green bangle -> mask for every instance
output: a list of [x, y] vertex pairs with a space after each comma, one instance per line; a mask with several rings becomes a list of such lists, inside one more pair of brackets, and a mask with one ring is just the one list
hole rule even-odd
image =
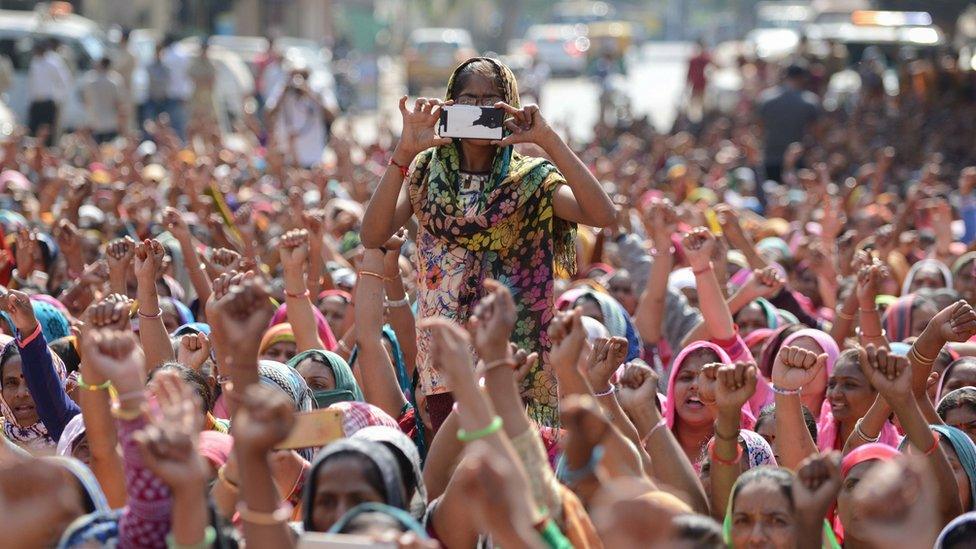
[[551, 549], [572, 549], [573, 546], [559, 528], [557, 524], [550, 517], [545, 526], [539, 533], [545, 545]]
[[107, 380], [103, 383], [96, 385], [91, 385], [84, 382], [83, 378], [80, 372], [77, 378], [77, 384], [79, 388], [91, 391], [105, 390], [112, 386], [111, 380]]
[[194, 544], [188, 545], [183, 545], [176, 543], [172, 532], [166, 536], [166, 541], [168, 549], [208, 549], [213, 546], [213, 545], [216, 540], [216, 532], [214, 528], [208, 525], [204, 531], [204, 539]]
[[467, 443], [489, 436], [499, 431], [503, 425], [503, 419], [499, 416], [495, 416], [489, 425], [482, 429], [470, 432], [464, 429], [458, 429], [457, 434], [457, 439], [462, 442]]

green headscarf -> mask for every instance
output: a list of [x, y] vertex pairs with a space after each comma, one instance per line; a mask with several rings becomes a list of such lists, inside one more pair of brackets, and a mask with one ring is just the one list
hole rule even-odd
[[325, 408], [334, 403], [338, 402], [353, 401], [364, 402], [365, 398], [355, 379], [349, 366], [344, 359], [335, 353], [319, 349], [311, 349], [298, 354], [288, 361], [287, 365], [292, 368], [296, 368], [304, 360], [310, 358], [329, 367], [333, 373], [335, 380], [335, 388], [331, 390], [314, 390], [313, 395], [317, 408]]

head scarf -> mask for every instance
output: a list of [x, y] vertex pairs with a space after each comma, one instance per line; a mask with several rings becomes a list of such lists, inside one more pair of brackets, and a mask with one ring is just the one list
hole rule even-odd
[[[668, 379], [667, 396], [663, 405], [663, 414], [669, 429], [674, 430], [677, 418], [674, 391], [675, 380], [685, 361], [690, 354], [701, 349], [708, 349], [718, 356], [719, 362], [730, 365], [732, 362], [728, 354], [720, 347], [713, 343], [705, 341], [696, 341], [684, 348], [673, 361]], [[742, 424], [743, 429], [751, 429], [755, 423], [755, 419], [747, 402], [741, 408]]]
[[[966, 265], [966, 264], [976, 260], [976, 251], [972, 252], [968, 252], [959, 257], [952, 265], [951, 272], [954, 278], [959, 277], [962, 270]], [[972, 276], [972, 273], [966, 273], [962, 276]]]
[[[838, 441], [840, 422], [834, 419], [829, 401], [826, 397], [822, 403], [817, 424], [817, 446], [821, 452], [828, 452], [834, 449]], [[897, 446], [901, 438], [895, 426], [889, 421], [885, 421], [881, 430], [878, 444], [893, 448]], [[833, 360], [828, 359], [828, 378], [832, 374], [836, 361], [836, 354]], [[846, 441], [839, 441], [841, 449]]]
[[882, 319], [884, 328], [889, 341], [902, 341], [911, 336], [912, 316], [912, 311], [916, 298], [915, 294], [908, 294], [900, 297], [886, 309]]
[[[323, 314], [316, 308], [312, 306], [312, 312], [315, 319], [318, 335], [321, 341], [327, 350], [333, 351], [337, 348], [338, 344], [336, 339]], [[283, 302], [275, 312], [270, 323], [271, 327], [288, 322], [287, 309], [287, 305]]]
[[756, 244], [756, 251], [768, 259], [778, 263], [791, 258], [793, 254], [788, 244], [782, 238], [776, 237], [766, 237]]
[[172, 297], [159, 297], [160, 306], [171, 305], [176, 311], [180, 325], [192, 323], [196, 320], [189, 308], [182, 302]]
[[[63, 337], [70, 335], [70, 326], [67, 318], [58, 308], [45, 301], [38, 300], [32, 297], [31, 302], [34, 313], [46, 341], [50, 342]], [[30, 334], [21, 334], [23, 338]]]
[[398, 524], [403, 532], [412, 532], [417, 535], [419, 539], [424, 540], [431, 539], [426, 530], [418, 521], [414, 516], [401, 509], [387, 505], [373, 502], [359, 504], [350, 510], [337, 521], [329, 530], [330, 533], [343, 533], [352, 521], [360, 515], [370, 513], [379, 513], [387, 516], [395, 520]]
[[78, 350], [78, 342], [77, 337], [73, 335], [69, 335], [50, 342], [49, 347], [64, 363], [68, 374], [79, 370], [81, 360]]
[[679, 291], [688, 288], [696, 288], [695, 275], [694, 277], [693, 270], [689, 267], [684, 267], [674, 271], [669, 275], [668, 282], [668, 286], [670, 290]]
[[973, 538], [976, 531], [976, 512], [968, 512], [960, 515], [947, 524], [935, 541], [934, 549], [942, 549], [959, 547], [961, 542], [965, 546], [969, 544]]
[[[0, 413], [3, 417], [3, 431], [7, 438], [22, 448], [35, 450], [56, 448], [56, 442], [51, 437], [46, 426], [39, 420], [32, 425], [24, 426], [17, 424], [12, 410], [0, 395]], [[56, 353], [50, 353], [52, 364], [61, 386], [63, 388], [67, 375], [64, 364]], [[16, 341], [10, 341], [6, 347], [13, 346], [14, 352], [19, 353]], [[12, 351], [5, 348], [1, 354], [5, 355]]]
[[843, 457], [841, 464], [841, 476], [845, 478], [853, 467], [861, 463], [874, 460], [884, 461], [888, 461], [900, 455], [897, 449], [889, 445], [878, 443], [869, 443], [864, 445], [859, 446]]
[[940, 394], [937, 398], [937, 412], [942, 419], [945, 420], [945, 415], [948, 410], [943, 408], [945, 401], [951, 396], [958, 396], [966, 392], [973, 393], [973, 396], [976, 397], [976, 387], [967, 386], [959, 388], [942, 395], [941, 392], [941, 384], [940, 386]]
[[347, 453], [358, 454], [373, 464], [379, 472], [383, 484], [382, 489], [386, 504], [401, 509], [405, 509], [406, 505], [403, 481], [400, 472], [399, 466], [393, 453], [381, 443], [361, 439], [347, 438], [335, 441], [326, 446], [316, 457], [310, 468], [304, 488], [303, 511], [303, 523], [306, 531], [313, 531], [312, 517], [314, 509], [314, 500], [319, 469], [330, 459], [341, 453]]
[[86, 432], [82, 414], [76, 414], [65, 426], [57, 443], [56, 452], [57, 456], [72, 457], [75, 444], [81, 441]]
[[296, 368], [300, 363], [309, 358], [325, 365], [332, 371], [335, 381], [335, 388], [331, 390], [325, 390], [313, 391], [313, 397], [318, 408], [324, 408], [336, 402], [347, 401], [364, 401], [365, 399], [362, 392], [357, 383], [350, 367], [342, 357], [332, 352], [316, 349], [312, 349], [300, 353], [288, 361], [287, 365], [292, 368]]
[[747, 347], [751, 348], [759, 343], [763, 343], [769, 339], [775, 333], [775, 329], [761, 328], [751, 332], [743, 337], [743, 340]]
[[413, 395], [413, 380], [408, 374], [406, 367], [406, 362], [400, 345], [394, 329], [390, 325], [386, 324], [382, 326], [381, 335], [389, 344], [391, 351], [391, 360], [402, 392], [407, 396], [411, 403], [415, 402]]
[[49, 456], [42, 458], [63, 467], [75, 477], [81, 485], [86, 494], [91, 505], [85, 509], [85, 513], [94, 513], [109, 511], [109, 503], [92, 471], [84, 464], [80, 461], [72, 457], [58, 456]]
[[783, 340], [780, 348], [788, 346], [801, 337], [808, 337], [814, 340], [821, 349], [827, 356], [826, 371], [829, 378], [832, 372], [837, 359], [840, 354], [840, 350], [834, 339], [828, 334], [820, 330], [810, 329], [803, 329], [792, 333]]
[[582, 316], [581, 321], [589, 342], [592, 343], [597, 339], [602, 338], [610, 338], [610, 333], [604, 325], [594, 318], [587, 316]]
[[202, 333], [210, 336], [212, 330], [209, 324], [201, 322], [191, 322], [179, 326], [171, 335], [171, 337], [178, 337], [184, 335], [197, 334]]
[[944, 287], [953, 288], [953, 275], [949, 268], [942, 262], [934, 259], [924, 259], [914, 264], [910, 269], [902, 284], [901, 293], [902, 296], [908, 295], [910, 292], [911, 285], [920, 270], [927, 267], [935, 267], [941, 274], [944, 281]]
[[612, 297], [606, 294], [586, 290], [576, 300], [577, 306], [581, 299], [588, 298], [596, 301], [604, 318], [603, 323], [612, 337], [624, 337], [628, 343], [628, 351], [625, 360], [629, 361], [639, 357], [642, 346], [641, 340], [628, 314], [621, 304]]
[[976, 446], [966, 433], [957, 428], [942, 424], [934, 424], [929, 427], [938, 433], [951, 444], [956, 453], [957, 457], [969, 480], [971, 499], [971, 508], [966, 511], [972, 511], [976, 510]]
[[[545, 352], [549, 345], [547, 330], [553, 307], [552, 283], [556, 267], [576, 273], [575, 224], [553, 215], [553, 190], [566, 180], [549, 160], [523, 156], [510, 146], [499, 148], [494, 156], [490, 175], [477, 200], [477, 215], [469, 215], [459, 207], [460, 144], [454, 142], [426, 150], [416, 157], [408, 185], [410, 199], [423, 234], [430, 235], [429, 244], [418, 248], [418, 264], [425, 265], [442, 253], [464, 253], [473, 259], [464, 262], [464, 273], [458, 273], [457, 280], [463, 281], [458, 288], [451, 288], [432, 270], [422, 270], [421, 302], [429, 292], [451, 292], [453, 318], [466, 319], [484, 291], [482, 282], [486, 277], [504, 281], [520, 304], [515, 330], [517, 345], [529, 352]], [[527, 383], [536, 395], [529, 409], [531, 416], [548, 423], [556, 421], [556, 388], [550, 376], [544, 373], [541, 361], [530, 374]], [[452, 98], [454, 83], [471, 63], [486, 63], [499, 75], [502, 99], [517, 109], [520, 105], [516, 80], [510, 69], [496, 59], [477, 57], [466, 61], [456, 68], [448, 84], [447, 100]], [[421, 362], [421, 381], [426, 388], [441, 385], [438, 375]]]
[[293, 369], [279, 362], [268, 360], [260, 360], [258, 367], [259, 382], [281, 389], [292, 401], [296, 411], [308, 411], [313, 409], [313, 401], [311, 391], [302, 377]]
[[292, 326], [288, 322], [271, 326], [264, 334], [259, 345], [259, 354], [265, 353], [269, 348], [278, 343], [286, 342], [290, 342], [294, 343], [296, 340]]
[[233, 438], [227, 434], [211, 430], [206, 430], [199, 433], [198, 444], [198, 454], [207, 459], [215, 468], [219, 468], [227, 463], [233, 446]]
[[746, 448], [746, 452], [750, 469], [756, 467], [767, 465], [776, 466], [777, 464], [772, 448], [769, 444], [762, 436], [755, 432], [747, 429], [741, 429], [739, 435]]
[[345, 401], [332, 404], [329, 408], [340, 411], [342, 415], [343, 430], [344, 436], [351, 437], [360, 430], [372, 426], [384, 426], [399, 429], [398, 423], [388, 414], [381, 409], [366, 402]]
[[961, 357], [950, 362], [940, 376], [935, 398], [936, 403], [940, 402], [943, 397], [943, 389], [946, 382], [949, 378], [951, 374], [959, 363], [967, 362], [970, 364], [976, 363], [976, 357]]
[[353, 298], [350, 293], [340, 289], [331, 289], [329, 290], [324, 290], [319, 294], [317, 299], [320, 301], [326, 298], [331, 297], [338, 297], [345, 301], [344, 302], [348, 304], [353, 302]]
[[[427, 509], [427, 492], [423, 477], [420, 454], [417, 447], [412, 440], [399, 429], [385, 426], [369, 426], [358, 431], [351, 438], [356, 439], [364, 439], [382, 443], [393, 447], [410, 464], [415, 493], [409, 507], [415, 518], [421, 518]], [[408, 471], [402, 471], [405, 477]]]

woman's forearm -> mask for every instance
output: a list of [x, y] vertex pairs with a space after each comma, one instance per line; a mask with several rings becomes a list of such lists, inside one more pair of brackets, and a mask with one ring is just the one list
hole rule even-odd
[[695, 273], [696, 283], [698, 291], [701, 312], [708, 330], [709, 338], [719, 340], [728, 340], [735, 337], [736, 333], [731, 313], [727, 304], [723, 293], [712, 267]]
[[[110, 399], [108, 390], [93, 391], [79, 390], [79, 401], [82, 412], [86, 435], [91, 455], [91, 469], [103, 490], [112, 509], [124, 507], [127, 500], [126, 488], [122, 460], [117, 449], [117, 434], [110, 408]], [[88, 370], [82, 373], [91, 377], [83, 377], [84, 381], [92, 386], [105, 382], [92, 371]]]
[[147, 280], [139, 279], [137, 289], [139, 321], [140, 320], [139, 333], [140, 341], [146, 356], [146, 372], [150, 371], [168, 361], [175, 360], [175, 354], [162, 318], [162, 311], [160, 307], [154, 280]]
[[[870, 408], [860, 421], [860, 430], [862, 434], [872, 438], [879, 436], [891, 413], [891, 409], [883, 397], [879, 394]], [[859, 434], [854, 430], [850, 435], [843, 448], [843, 454], [846, 455], [858, 447], [871, 442]]]
[[739, 410], [723, 410], [719, 409], [715, 427], [716, 433], [713, 439], [713, 458], [718, 458], [711, 460], [711, 473], [712, 489], [711, 508], [713, 517], [719, 520], [724, 518], [732, 488], [739, 474], [739, 460], [741, 448], [738, 441], [738, 437], [740, 426]]
[[287, 268], [284, 274], [284, 288], [286, 297], [287, 317], [294, 330], [296, 341], [296, 348], [298, 352], [314, 349], [325, 349], [324, 343], [319, 337], [312, 305], [304, 276], [299, 269], [296, 273]]
[[209, 298], [212, 291], [211, 282], [205, 271], [202, 267], [201, 260], [193, 245], [191, 237], [190, 239], [179, 239], [178, 241], [190, 281], [198, 297], [200, 303], [205, 303]]
[[578, 157], [563, 140], [553, 133], [553, 137], [544, 144], [543, 148], [565, 179], [579, 207], [580, 219], [573, 220], [595, 227], [608, 227], [616, 221], [616, 213], [613, 203], [598, 181]]
[[801, 402], [799, 395], [785, 395], [776, 393], [775, 398], [775, 416], [776, 437], [774, 444], [779, 464], [784, 467], [795, 471], [806, 457], [818, 453], [818, 448], [808, 430], [802, 413]]
[[670, 240], [659, 239], [655, 244], [657, 252], [652, 263], [649, 277], [640, 298], [634, 321], [641, 336], [646, 343], [655, 344], [661, 340], [668, 278], [671, 272], [673, 260]]
[[[388, 322], [394, 331], [402, 353], [407, 375], [412, 379], [415, 370], [417, 355], [416, 320], [410, 306], [408, 297], [404, 289], [402, 280], [398, 272], [392, 274], [392, 278], [386, 282], [386, 291], [387, 299], [392, 302], [400, 302], [407, 300], [406, 304], [387, 307], [387, 314]], [[391, 272], [386, 274], [391, 277]]]
[[[404, 175], [397, 166], [391, 165], [385, 170], [380, 182], [366, 206], [361, 231], [361, 241], [363, 246], [367, 248], [379, 248], [390, 238], [397, 229], [396, 222], [396, 212], [405, 179]], [[408, 166], [413, 160], [413, 155], [403, 152], [395, 152], [392, 160], [401, 166]]]

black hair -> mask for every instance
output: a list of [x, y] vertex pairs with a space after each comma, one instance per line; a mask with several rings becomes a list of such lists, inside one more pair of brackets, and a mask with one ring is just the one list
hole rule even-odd
[[56, 339], [49, 343], [49, 347], [62, 361], [66, 368], [66, 372], [70, 374], [75, 371], [79, 370], [81, 360], [73, 341], [72, 335]]
[[[852, 362], [857, 366], [856, 370], [861, 373], [860, 362], [860, 355], [861, 347], [855, 347], [843, 350], [834, 363], [834, 372], [838, 369], [842, 363]], [[875, 391], [872, 385], [870, 390]]]
[[934, 303], [936, 307], [940, 310], [944, 309], [962, 298], [955, 289], [948, 287], [944, 288], [934, 289], [925, 288], [917, 291], [916, 295]]
[[449, 98], [456, 98], [458, 92], [465, 86], [472, 75], [479, 75], [493, 80], [495, 86], [498, 91], [500, 96], [504, 97], [506, 87], [504, 80], [503, 73], [497, 61], [492, 61], [485, 58], [479, 58], [468, 62], [462, 66], [455, 76], [448, 91]]
[[406, 499], [407, 503], [411, 500], [418, 487], [418, 480], [415, 475], [413, 465], [407, 456], [394, 444], [383, 441], [379, 442], [387, 447], [396, 458], [401, 474], [405, 488]]
[[9, 360], [15, 356], [19, 357], [19, 350], [15, 342], [12, 341], [4, 346], [0, 354], [0, 377], [2, 377], [4, 367]]
[[212, 409], [215, 399], [214, 394], [206, 378], [199, 372], [181, 364], [174, 362], [167, 362], [152, 370], [149, 374], [150, 381], [158, 372], [165, 371], [175, 371], [183, 381], [188, 384], [197, 392], [201, 399], [203, 411], [208, 412]]
[[757, 482], [766, 481], [774, 483], [780, 490], [789, 503], [791, 513], [794, 505], [792, 490], [794, 479], [794, 475], [788, 470], [780, 467], [770, 466], [760, 466], [749, 469], [741, 475], [733, 488], [730, 498], [732, 502], [732, 507], [734, 511], [736, 498], [743, 487], [749, 484]]
[[965, 549], [973, 546], [973, 538], [976, 538], [976, 521], [970, 520], [963, 520], [944, 531], [941, 543], [937, 544], [938, 549]]
[[949, 411], [964, 406], [968, 407], [971, 411], [976, 412], [976, 388], [973, 390], [964, 391], [958, 390], [948, 393], [938, 404], [937, 413], [944, 422]]
[[[817, 422], [810, 410], [806, 406], [801, 404], [801, 409], [805, 425], [815, 444], [817, 441]], [[772, 419], [774, 418], [775, 410], [775, 402], [762, 408], [758, 417], [756, 420], [756, 429], [758, 432], [758, 426], [761, 422]]]
[[675, 530], [674, 541], [689, 544], [694, 549], [724, 549], [726, 545], [724, 539], [722, 528], [713, 518], [702, 515], [692, 514], [685, 514], [672, 518], [672, 525]]

